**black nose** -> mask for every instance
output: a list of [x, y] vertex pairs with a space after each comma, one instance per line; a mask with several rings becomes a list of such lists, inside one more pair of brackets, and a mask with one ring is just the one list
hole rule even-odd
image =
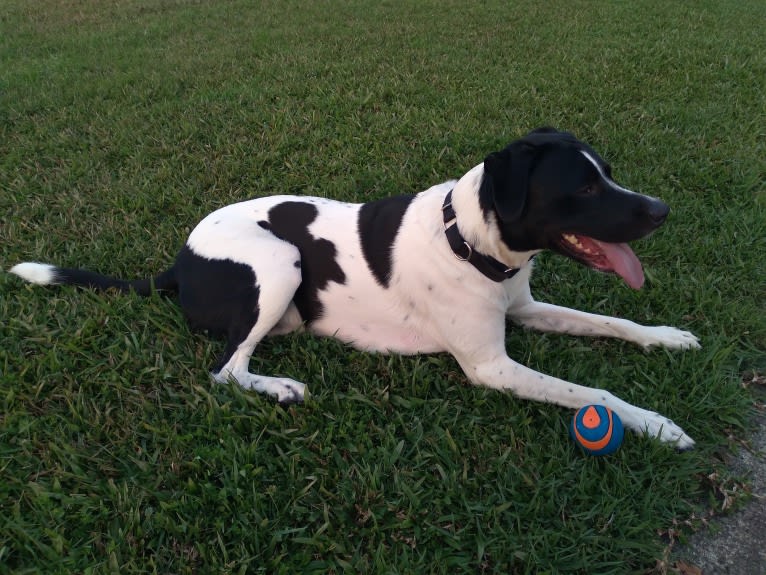
[[667, 217], [670, 210], [669, 206], [660, 200], [653, 200], [648, 207], [648, 215], [653, 224], [657, 225], [657, 226], [663, 223]]

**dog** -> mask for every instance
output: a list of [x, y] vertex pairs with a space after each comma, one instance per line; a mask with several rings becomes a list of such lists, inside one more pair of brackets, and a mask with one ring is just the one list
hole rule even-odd
[[626, 243], [649, 235], [665, 221], [670, 209], [661, 200], [620, 187], [612, 178], [610, 166], [591, 147], [567, 132], [541, 127], [489, 156], [459, 179], [438, 184], [418, 194], [396, 196], [359, 205], [320, 198], [282, 195], [258, 198], [222, 207], [205, 217], [191, 233], [171, 268], [151, 279], [125, 281], [82, 270], [25, 262], [9, 271], [35, 284], [61, 284], [150, 295], [154, 291], [175, 293], [190, 325], [226, 336], [223, 356], [210, 375], [217, 382], [236, 381], [240, 386], [270, 395], [284, 403], [304, 401], [305, 385], [291, 379], [250, 373], [248, 360], [263, 337], [306, 329], [318, 335], [335, 337], [361, 350], [403, 354], [447, 352], [454, 356], [470, 382], [535, 400], [575, 409], [591, 403], [603, 404], [618, 414], [626, 427], [686, 450], [695, 442], [670, 419], [623, 401], [607, 391], [575, 384], [540, 373], [511, 360], [505, 349], [506, 317], [528, 328], [577, 335], [621, 338], [644, 347], [699, 348], [697, 336], [668, 326], [646, 327], [624, 319], [591, 314], [533, 300], [529, 284], [535, 254], [548, 249], [596, 270], [618, 274], [630, 288], [639, 289], [644, 281], [642, 265]]

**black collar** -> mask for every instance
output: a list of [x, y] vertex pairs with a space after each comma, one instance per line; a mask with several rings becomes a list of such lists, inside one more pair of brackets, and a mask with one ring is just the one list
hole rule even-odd
[[510, 268], [493, 257], [479, 253], [462, 237], [456, 224], [456, 215], [452, 205], [452, 189], [446, 196], [442, 207], [444, 230], [451, 249], [458, 260], [467, 261], [486, 277], [496, 282], [501, 282], [511, 278], [518, 272], [520, 268]]

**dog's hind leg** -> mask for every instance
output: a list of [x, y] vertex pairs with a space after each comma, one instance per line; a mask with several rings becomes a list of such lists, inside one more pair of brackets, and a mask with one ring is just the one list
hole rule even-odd
[[296, 247], [275, 238], [259, 239], [257, 250], [250, 244], [250, 251], [255, 257], [249, 257], [250, 263], [238, 263], [231, 260], [210, 259], [197, 255], [191, 248], [185, 247], [179, 255], [176, 266], [179, 271], [179, 301], [192, 325], [225, 334], [227, 342], [222, 358], [211, 374], [215, 382], [224, 383], [234, 381], [243, 387], [273, 396], [281, 403], [292, 403], [304, 401], [305, 385], [288, 378], [262, 376], [249, 372], [249, 362], [256, 345], [267, 335], [276, 331], [285, 333], [300, 326], [300, 317], [291, 302], [295, 292], [301, 282], [300, 255]]
[[232, 323], [228, 331], [226, 348], [220, 362], [211, 374], [215, 382], [224, 383], [233, 380], [244, 388], [250, 389], [273, 396], [281, 403], [301, 403], [305, 398], [305, 384], [288, 378], [263, 376], [249, 372], [249, 362], [256, 345], [279, 324], [282, 317], [286, 315], [292, 294], [297, 286], [288, 286], [281, 282], [270, 282], [268, 288], [261, 288], [259, 295], [259, 306], [253, 322], [252, 308], [246, 302], [241, 310], [241, 314], [232, 318]]
[[[288, 378], [278, 377], [272, 377], [254, 374], [249, 371], [249, 360], [257, 344], [270, 330], [265, 327], [265, 323], [257, 322], [245, 336], [239, 344], [234, 343], [240, 336], [230, 337], [225, 352], [219, 367], [211, 373], [215, 382], [224, 383], [233, 380], [244, 388], [250, 389], [273, 396], [281, 403], [299, 403], [304, 400], [305, 392], [305, 384]], [[235, 327], [234, 333], [238, 332]]]

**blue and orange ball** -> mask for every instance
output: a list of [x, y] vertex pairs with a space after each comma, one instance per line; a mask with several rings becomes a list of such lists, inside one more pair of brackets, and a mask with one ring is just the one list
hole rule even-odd
[[574, 441], [587, 453], [595, 456], [608, 455], [615, 452], [621, 444], [624, 436], [624, 427], [618, 415], [607, 407], [593, 404], [584, 406], [575, 413], [570, 428], [570, 434]]

